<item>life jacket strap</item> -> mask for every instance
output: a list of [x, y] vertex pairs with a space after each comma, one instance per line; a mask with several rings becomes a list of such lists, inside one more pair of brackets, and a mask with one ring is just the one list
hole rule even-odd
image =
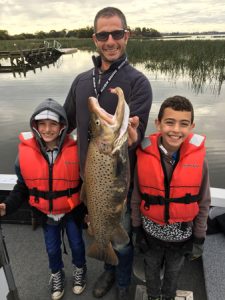
[[150, 205], [165, 205], [172, 202], [175, 203], [182, 203], [189, 204], [195, 202], [197, 202], [199, 199], [199, 195], [192, 195], [189, 193], [188, 192], [185, 196], [177, 198], [168, 198], [160, 196], [153, 196], [142, 192], [141, 197], [145, 202], [144, 208], [145, 207], [148, 209]]
[[65, 196], [70, 197], [74, 194], [79, 192], [82, 184], [80, 180], [80, 182], [78, 186], [74, 188], [70, 188], [65, 190], [55, 191], [41, 191], [36, 188], [29, 189], [29, 192], [30, 196], [34, 196], [35, 198], [35, 202], [39, 202], [39, 198], [42, 198], [46, 200], [53, 200], [58, 198], [61, 197]]
[[154, 196], [144, 193], [142, 193], [141, 196], [144, 201], [145, 201], [144, 208], [145, 210], [149, 210], [151, 205], [164, 205], [165, 207], [164, 218], [166, 223], [168, 223], [170, 217], [169, 212], [169, 207], [170, 203], [181, 203], [188, 204], [196, 202], [199, 200], [199, 195], [192, 195], [189, 193], [188, 192], [185, 196], [177, 198], [168, 198], [160, 196]]

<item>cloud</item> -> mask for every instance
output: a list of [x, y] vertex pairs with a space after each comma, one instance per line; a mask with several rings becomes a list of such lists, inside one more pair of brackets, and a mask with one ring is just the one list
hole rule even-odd
[[[225, 10], [224, 1], [216, 0], [199, 0], [198, 2], [191, 0], [187, 1], [171, 0], [173, 1], [160, 0], [156, 1], [146, 0], [144, 6], [135, 0], [125, 0], [121, 1], [117, 0], [113, 2], [113, 6], [120, 8], [125, 13], [128, 24], [131, 28], [140, 27], [144, 27], [153, 28], [161, 32], [186, 31], [186, 32], [199, 31], [209, 31], [211, 30], [224, 31], [224, 20]], [[65, 1], [55, 0], [28, 0], [0, 0], [0, 21], [1, 19], [0, 29], [8, 30], [9, 34], [28, 32], [33, 33], [39, 31], [61, 30], [66, 29], [70, 30], [93, 25], [94, 17], [98, 10], [106, 6], [105, 0], [98, 0], [94, 1], [84, 0], [69, 0]]]

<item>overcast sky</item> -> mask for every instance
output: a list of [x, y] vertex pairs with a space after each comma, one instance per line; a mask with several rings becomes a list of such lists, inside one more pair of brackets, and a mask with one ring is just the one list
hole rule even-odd
[[32, 0], [0, 0], [0, 30], [7, 30], [10, 35], [21, 33], [34, 33], [40, 31], [48, 32], [52, 30], [58, 31], [64, 29], [71, 30], [93, 25], [93, 20], [97, 11], [106, 6], [114, 6], [122, 10], [126, 16], [128, 25], [132, 28], [139, 27], [153, 28], [161, 32], [177, 32], [216, 31], [225, 31], [225, 4], [224, 0], [154, 0], [114, 0], [113, 2], [104, 0]]

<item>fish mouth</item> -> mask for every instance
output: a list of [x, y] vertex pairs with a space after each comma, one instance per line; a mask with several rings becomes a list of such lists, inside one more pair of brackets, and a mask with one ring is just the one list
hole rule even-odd
[[105, 127], [103, 126], [110, 128], [115, 132], [115, 131], [119, 130], [119, 134], [117, 139], [118, 139], [126, 133], [129, 121], [129, 112], [130, 114], [129, 108], [124, 98], [124, 95], [122, 89], [118, 87], [114, 88], [112, 88], [108, 91], [115, 94], [118, 96], [118, 102], [116, 110], [113, 116], [112, 114], [111, 114], [106, 111], [100, 106], [97, 98], [93, 97], [89, 97], [88, 102], [89, 111], [97, 116], [102, 126]]
[[97, 117], [101, 120], [102, 124], [109, 126], [111, 126], [115, 125], [115, 115], [110, 114], [106, 111], [100, 106], [97, 98], [93, 97], [89, 97], [88, 101], [88, 105], [90, 112], [94, 113]]

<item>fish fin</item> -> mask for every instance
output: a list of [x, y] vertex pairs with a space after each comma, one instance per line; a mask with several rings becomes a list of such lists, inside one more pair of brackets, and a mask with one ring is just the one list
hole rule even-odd
[[87, 203], [86, 188], [85, 183], [83, 182], [81, 188], [80, 195], [80, 199], [87, 207]]
[[121, 224], [117, 224], [119, 225], [113, 230], [111, 238], [111, 241], [114, 249], [119, 250], [127, 245], [130, 241], [130, 239], [127, 233], [124, 229]]
[[104, 248], [100, 248], [97, 242], [93, 242], [90, 246], [87, 251], [87, 254], [88, 256], [112, 265], [118, 265], [118, 258], [113, 248], [111, 243], [110, 243]]

